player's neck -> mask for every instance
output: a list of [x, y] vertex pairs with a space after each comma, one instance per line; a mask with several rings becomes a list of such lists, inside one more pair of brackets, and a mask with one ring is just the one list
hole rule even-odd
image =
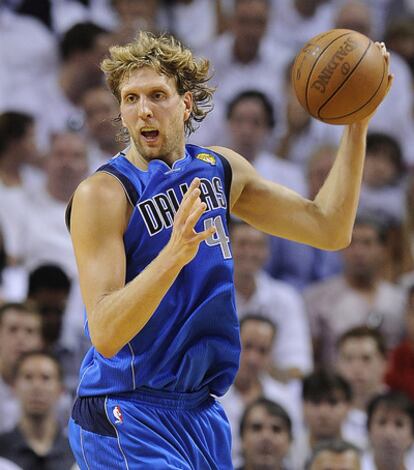
[[173, 152], [167, 155], [158, 155], [153, 157], [149, 159], [145, 158], [138, 150], [132, 142], [125, 154], [126, 158], [133, 164], [140, 169], [147, 170], [149, 162], [153, 160], [161, 160], [171, 167], [174, 163], [176, 161], [182, 158], [185, 154], [185, 143], [179, 148]]

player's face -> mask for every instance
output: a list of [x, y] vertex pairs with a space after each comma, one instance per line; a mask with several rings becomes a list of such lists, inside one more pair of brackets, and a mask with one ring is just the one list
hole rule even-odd
[[120, 86], [121, 102], [120, 106], [122, 122], [127, 128], [137, 151], [147, 164], [152, 159], [158, 158], [170, 163], [183, 156], [185, 138], [184, 123], [190, 116], [192, 105], [192, 95], [188, 92], [182, 96], [178, 94], [174, 79], [158, 73], [150, 67], [144, 67], [130, 73]]
[[273, 416], [267, 412], [265, 408], [261, 406], [257, 406], [251, 410], [247, 418], [242, 442], [243, 452], [246, 464], [246, 468], [259, 468], [263, 470], [272, 470], [280, 468], [281, 464], [289, 449], [290, 441], [288, 431], [282, 419], [277, 416]]
[[337, 368], [340, 373], [351, 385], [353, 390], [356, 395], [368, 395], [376, 392], [381, 386], [385, 369], [385, 360], [379, 351], [375, 342], [371, 337], [364, 337], [362, 338], [350, 338], [341, 345], [338, 356]]
[[375, 454], [381, 462], [399, 459], [413, 443], [413, 437], [411, 423], [409, 416], [401, 411], [390, 408], [384, 405], [379, 405], [372, 415], [369, 433], [370, 440]]
[[360, 460], [356, 452], [350, 450], [345, 452], [339, 453], [328, 451], [324, 451], [320, 452], [311, 466], [310, 470], [360, 470]]

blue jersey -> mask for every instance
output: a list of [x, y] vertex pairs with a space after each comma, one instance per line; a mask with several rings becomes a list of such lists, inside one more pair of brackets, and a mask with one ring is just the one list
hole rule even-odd
[[[227, 224], [231, 172], [230, 165], [223, 157], [207, 149], [187, 144], [184, 157], [174, 163], [172, 167], [160, 160], [151, 161], [146, 171], [137, 168], [121, 152], [98, 170], [113, 175], [123, 186], [127, 197], [134, 207], [124, 238], [126, 261], [126, 284], [133, 279], [155, 258], [170, 239], [174, 215], [183, 196], [194, 178], [200, 178], [201, 198], [208, 206], [195, 228], [198, 232], [214, 224], [216, 228], [215, 234], [201, 244], [195, 258], [182, 269], [175, 281], [143, 329], [112, 358], [105, 358], [92, 346], [82, 363], [78, 396], [88, 396], [114, 394], [146, 388], [178, 392], [192, 392], [207, 387], [212, 394], [219, 396], [224, 394], [233, 381], [238, 367], [240, 348], [238, 321], [235, 308], [233, 277], [233, 264]], [[87, 322], [86, 333], [89, 337]]]

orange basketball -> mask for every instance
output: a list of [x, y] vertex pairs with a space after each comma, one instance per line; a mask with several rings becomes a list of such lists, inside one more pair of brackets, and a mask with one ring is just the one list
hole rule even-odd
[[372, 113], [382, 100], [387, 89], [388, 77], [388, 66], [379, 48], [367, 37], [355, 31], [343, 29], [333, 29], [318, 35], [311, 39], [298, 54], [295, 60], [292, 71], [292, 82], [297, 97], [302, 106], [314, 117], [326, 123], [333, 124], [350, 124], [366, 117]]

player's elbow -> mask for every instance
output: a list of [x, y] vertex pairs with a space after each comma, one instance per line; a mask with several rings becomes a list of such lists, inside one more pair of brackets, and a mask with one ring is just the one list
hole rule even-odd
[[346, 232], [341, 230], [337, 233], [329, 237], [326, 241], [326, 243], [323, 249], [329, 251], [337, 251], [342, 250], [348, 247], [351, 241], [351, 234], [347, 234]]
[[94, 347], [99, 354], [106, 358], [111, 358], [117, 354], [118, 350], [114, 345], [112, 340], [105, 333], [101, 334], [95, 331], [93, 333], [91, 328], [90, 330], [91, 342]]

